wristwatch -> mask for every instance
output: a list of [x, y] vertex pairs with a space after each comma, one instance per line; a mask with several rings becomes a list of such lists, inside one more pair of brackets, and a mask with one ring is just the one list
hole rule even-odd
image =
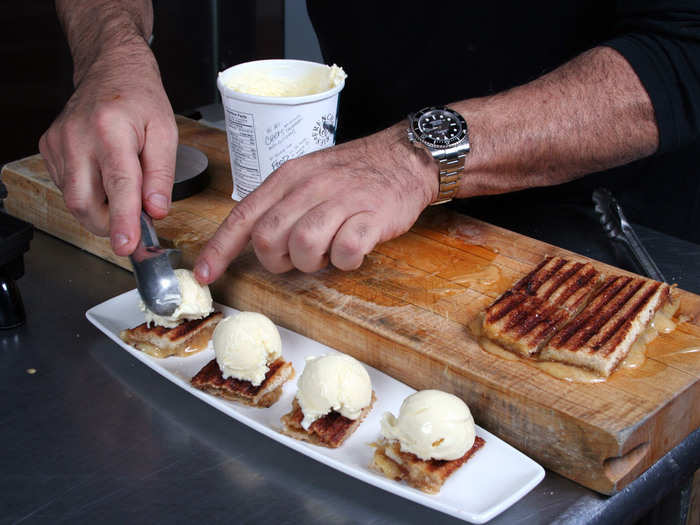
[[430, 205], [442, 204], [450, 201], [456, 194], [464, 167], [465, 158], [470, 149], [467, 124], [463, 117], [455, 111], [443, 106], [425, 107], [415, 113], [409, 114], [408, 139], [416, 146], [427, 150], [437, 162], [439, 167], [439, 191], [436, 198]]

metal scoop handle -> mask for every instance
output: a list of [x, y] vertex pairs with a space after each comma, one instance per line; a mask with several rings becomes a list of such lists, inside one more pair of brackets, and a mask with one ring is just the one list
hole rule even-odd
[[172, 267], [170, 256], [174, 254], [179, 254], [179, 250], [165, 249], [160, 247], [157, 235], [151, 219], [143, 210], [140, 217], [141, 237], [135, 250], [130, 256], [139, 293], [146, 307], [154, 313], [163, 316], [171, 316], [181, 302], [181, 295], [177, 278]]

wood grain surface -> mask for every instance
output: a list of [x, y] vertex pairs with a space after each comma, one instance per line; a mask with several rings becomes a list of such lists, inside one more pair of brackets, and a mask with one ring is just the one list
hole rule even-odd
[[[584, 384], [561, 381], [523, 362], [504, 360], [483, 351], [466, 328], [469, 322], [497, 296], [549, 254], [580, 260], [588, 259], [547, 244], [444, 209], [430, 207], [407, 234], [377, 247], [358, 271], [344, 273], [331, 268], [312, 274], [293, 272], [274, 276], [263, 269], [250, 250], [244, 252], [212, 287], [215, 300], [236, 308], [263, 312], [279, 324], [352, 355], [418, 389], [437, 388], [457, 394], [468, 403], [478, 423], [554, 471], [604, 494], [611, 494], [623, 488], [700, 425], [700, 296], [677, 289], [684, 320], [673, 333], [660, 336], [648, 347], [648, 359], [640, 369], [616, 371], [606, 383]], [[163, 243], [182, 249], [183, 265], [190, 268], [199, 250], [233, 206], [228, 152], [225, 133], [179, 117], [180, 142], [200, 148], [209, 158], [211, 183], [202, 193], [173, 204], [171, 215], [155, 224]], [[108, 241], [83, 231], [64, 206], [61, 195], [48, 176], [42, 158], [37, 155], [5, 165], [1, 176], [10, 193], [5, 206], [11, 214], [33, 223], [38, 228], [128, 269], [128, 259], [113, 256]], [[595, 265], [604, 272], [628, 273], [595, 261]]]

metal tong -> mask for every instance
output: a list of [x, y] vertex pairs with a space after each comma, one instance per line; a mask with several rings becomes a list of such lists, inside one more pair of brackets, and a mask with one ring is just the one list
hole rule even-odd
[[608, 237], [616, 243], [625, 247], [640, 272], [655, 280], [665, 282], [664, 276], [645, 248], [634, 230], [626, 218], [617, 200], [607, 188], [598, 188], [593, 193], [592, 197], [595, 204], [595, 210], [599, 215], [600, 221]]
[[129, 257], [133, 267], [139, 293], [146, 307], [155, 314], [162, 316], [171, 316], [180, 304], [182, 299], [178, 281], [173, 269], [170, 258], [173, 255], [179, 255], [179, 250], [161, 248], [151, 218], [143, 210], [140, 217], [141, 237], [136, 249]]

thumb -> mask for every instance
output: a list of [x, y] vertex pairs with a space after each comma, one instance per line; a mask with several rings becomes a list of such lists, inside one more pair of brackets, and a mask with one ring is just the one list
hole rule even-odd
[[145, 209], [149, 215], [157, 219], [165, 217], [170, 209], [172, 189], [174, 180], [177, 145], [178, 141], [177, 128], [174, 121], [161, 124], [151, 124], [146, 128], [144, 144], [141, 155], [141, 161], [143, 177], [142, 196]]

